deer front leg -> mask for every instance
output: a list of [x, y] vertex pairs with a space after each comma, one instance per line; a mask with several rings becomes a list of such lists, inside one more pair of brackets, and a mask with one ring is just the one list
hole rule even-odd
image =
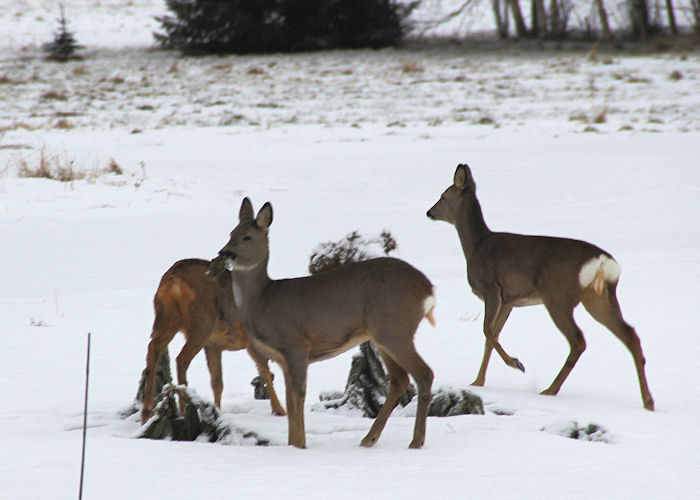
[[274, 388], [272, 377], [268, 364], [268, 360], [251, 345], [247, 345], [247, 351], [255, 363], [259, 373], [265, 382], [270, 398], [271, 409], [273, 414], [279, 416], [284, 416], [287, 414], [279, 401]]
[[[483, 358], [477, 377], [471, 385], [476, 386], [483, 386], [485, 382], [485, 378], [488, 365], [493, 348], [487, 339], [485, 342]], [[500, 334], [500, 333], [512, 310], [512, 306], [502, 306], [499, 311], [494, 321], [493, 327], [492, 331], [497, 342]]]
[[286, 400], [288, 415], [288, 445], [294, 446], [300, 448], [306, 448], [305, 436], [304, 415], [304, 405], [308, 364], [308, 357], [304, 352], [304, 355], [298, 354], [285, 357], [284, 369], [286, 390]]
[[[498, 341], [498, 337], [503, 326], [512, 308], [509, 306], [503, 306], [502, 302], [500, 289], [497, 288], [484, 294], [485, 311], [484, 318], [483, 329], [487, 344], [498, 353], [506, 364], [511, 367], [519, 370], [525, 372], [524, 365], [516, 358], [514, 358], [507, 354]], [[487, 365], [490, 354], [485, 351], [484, 358]], [[483, 373], [484, 377], [486, 369], [482, 362]], [[480, 381], [479, 376], [476, 381]], [[483, 380], [480, 384], [483, 385]]]

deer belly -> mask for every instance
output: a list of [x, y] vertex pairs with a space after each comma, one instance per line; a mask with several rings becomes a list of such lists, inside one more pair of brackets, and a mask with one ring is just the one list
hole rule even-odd
[[217, 330], [213, 331], [209, 341], [212, 342], [224, 350], [236, 351], [243, 349], [247, 346], [247, 340], [245, 331], [240, 323], [225, 330]]
[[336, 338], [328, 337], [319, 340], [314, 344], [312, 352], [309, 355], [310, 362], [320, 361], [334, 357], [356, 346], [369, 339], [369, 334], [365, 331], [353, 331], [346, 335], [340, 336]]

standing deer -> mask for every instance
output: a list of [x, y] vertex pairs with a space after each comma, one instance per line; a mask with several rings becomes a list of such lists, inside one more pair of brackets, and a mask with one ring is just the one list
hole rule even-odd
[[242, 203], [239, 214], [239, 223], [231, 233], [230, 239], [212, 262], [208, 272], [214, 276], [225, 268], [231, 270], [234, 295], [245, 320], [250, 341], [261, 353], [280, 364], [285, 376], [288, 419], [288, 445], [304, 448], [306, 443], [303, 412], [308, 365], [313, 362], [331, 358], [367, 340], [375, 344], [387, 368], [391, 387], [386, 400], [367, 435], [361, 441], [361, 446], [370, 447], [377, 441], [390, 415], [409, 382], [407, 373], [413, 377], [418, 387], [418, 405], [411, 448], [419, 448], [424, 444], [426, 419], [431, 398], [432, 371], [416, 352], [413, 340], [416, 329], [424, 317], [433, 323], [434, 296], [431, 283], [422, 273], [403, 261], [391, 258], [378, 258], [350, 264], [321, 274], [294, 279], [270, 280], [267, 271], [269, 252], [268, 230], [272, 222], [273, 214], [271, 205], [267, 202], [255, 217], [250, 200], [246, 198]]
[[[222, 273], [213, 280], [205, 276], [209, 263], [199, 259], [187, 259], [176, 262], [162, 277], [154, 298], [155, 317], [147, 355], [146, 378], [142, 416], [143, 423], [152, 416], [156, 364], [177, 332], [181, 331], [187, 339], [176, 360], [178, 384], [187, 384], [186, 373], [192, 359], [204, 347], [216, 406], [220, 407], [223, 388], [221, 364], [222, 350], [248, 350], [268, 388], [273, 413], [281, 416], [285, 413], [276, 396], [266, 358], [250, 347], [240, 312], [234, 301], [230, 273]], [[184, 412], [184, 402], [180, 399], [180, 411]]]
[[489, 359], [494, 348], [508, 366], [524, 371], [524, 367], [519, 360], [508, 355], [498, 342], [499, 335], [513, 307], [543, 304], [557, 327], [564, 335], [570, 345], [570, 353], [563, 367], [550, 386], [540, 394], [556, 395], [586, 347], [582, 332], [574, 321], [573, 310], [581, 302], [587, 311], [625, 344], [632, 354], [637, 371], [644, 408], [654, 410], [654, 402], [648, 388], [644, 367], [645, 361], [639, 339], [634, 329], [623, 320], [616, 294], [616, 290], [621, 268], [610, 254], [589, 243], [571, 239], [492, 232], [485, 223], [480, 204], [476, 196], [476, 186], [468, 165], [460, 164], [455, 171], [453, 183], [427, 213], [428, 218], [448, 222], [456, 227], [467, 263], [467, 276], [472, 292], [486, 303], [483, 328], [486, 339], [482, 363], [478, 374], [472, 385], [483, 386]]

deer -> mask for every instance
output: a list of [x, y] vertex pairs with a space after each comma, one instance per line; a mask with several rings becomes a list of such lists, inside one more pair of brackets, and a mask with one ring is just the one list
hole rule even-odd
[[580, 302], [594, 319], [610, 330], [629, 349], [635, 364], [644, 408], [654, 411], [654, 401], [648, 387], [645, 371], [645, 361], [639, 337], [634, 329], [623, 319], [616, 293], [621, 267], [609, 253], [587, 242], [565, 238], [525, 235], [491, 231], [485, 222], [480, 204], [476, 194], [476, 185], [468, 165], [459, 163], [454, 174], [453, 184], [444, 191], [440, 198], [426, 213], [430, 219], [450, 223], [456, 228], [467, 264], [467, 278], [473, 293], [484, 302], [483, 330], [485, 337], [485, 346], [481, 366], [472, 386], [483, 386], [490, 357], [494, 348], [507, 365], [524, 372], [525, 368], [519, 360], [507, 354], [499, 342], [499, 335], [513, 308], [541, 304], [545, 307], [554, 323], [569, 343], [570, 352], [562, 368], [550, 386], [540, 393], [544, 395], [556, 395], [586, 348], [586, 341], [573, 316], [574, 309]]
[[[187, 371], [193, 358], [204, 348], [216, 406], [220, 409], [223, 386], [221, 359], [223, 350], [236, 351], [246, 349], [253, 360], [268, 389], [273, 414], [283, 416], [285, 412], [275, 393], [267, 359], [250, 346], [241, 313], [234, 300], [230, 272], [222, 273], [215, 278], [210, 278], [205, 275], [209, 265], [209, 261], [198, 259], [185, 259], [176, 262], [165, 272], [161, 279], [154, 297], [155, 317], [147, 353], [145, 375], [146, 379], [141, 419], [144, 424], [153, 414], [154, 385], [157, 363], [176, 333], [183, 332], [186, 341], [176, 359], [178, 384], [187, 385]], [[180, 398], [180, 412], [184, 413], [185, 402]]]
[[269, 245], [269, 229], [273, 219], [272, 205], [267, 201], [255, 216], [251, 201], [245, 197], [239, 211], [239, 222], [230, 234], [230, 239], [211, 262], [208, 273], [214, 277], [225, 269], [231, 270], [233, 294], [245, 320], [250, 341], [261, 353], [281, 366], [285, 378], [288, 427], [288, 444], [300, 448], [307, 447], [303, 412], [309, 364], [334, 357], [370, 339], [376, 347], [386, 366], [389, 379], [389, 394], [366, 436], [361, 441], [360, 446], [371, 447], [376, 443], [389, 417], [409, 383], [408, 374], [414, 379], [418, 389], [418, 400], [411, 448], [420, 448], [424, 445], [428, 408], [431, 400], [432, 370], [415, 350], [414, 334], [424, 317], [434, 325], [433, 311], [435, 304], [433, 286], [426, 276], [405, 261], [387, 257], [365, 260], [312, 276], [274, 280], [268, 277]]

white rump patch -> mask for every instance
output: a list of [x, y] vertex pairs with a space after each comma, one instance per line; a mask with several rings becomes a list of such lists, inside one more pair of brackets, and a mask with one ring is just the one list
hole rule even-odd
[[424, 313], [424, 317], [426, 317], [432, 326], [436, 325], [433, 313], [436, 303], [434, 295], [430, 295], [425, 299], [423, 303]]
[[579, 274], [579, 283], [583, 289], [587, 288], [593, 284], [596, 286], [596, 291], [600, 293], [599, 287], [602, 287], [602, 281], [610, 283], [614, 283], [618, 281], [621, 271], [620, 265], [613, 259], [605, 255], [601, 255], [586, 262], [581, 268]]

